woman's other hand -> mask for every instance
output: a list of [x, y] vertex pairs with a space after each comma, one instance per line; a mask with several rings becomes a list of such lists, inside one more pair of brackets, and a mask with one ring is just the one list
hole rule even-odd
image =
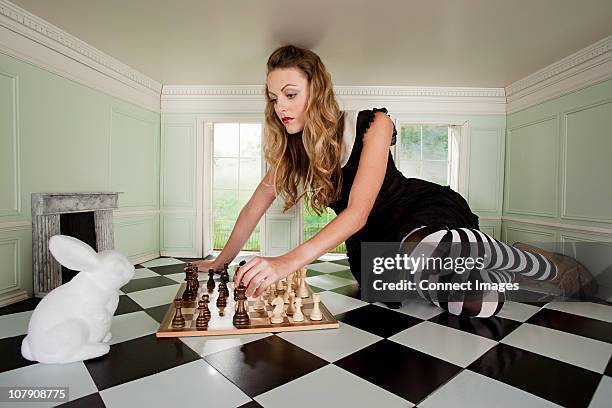
[[283, 278], [296, 269], [295, 265], [283, 256], [269, 257], [264, 257], [256, 256], [250, 260], [240, 268], [238, 272], [234, 277], [234, 283], [236, 287], [242, 281], [247, 288], [246, 295], [250, 297], [256, 297], [262, 295], [268, 287]]

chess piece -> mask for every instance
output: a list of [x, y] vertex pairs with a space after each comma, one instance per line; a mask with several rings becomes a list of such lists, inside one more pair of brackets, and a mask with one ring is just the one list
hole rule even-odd
[[311, 319], [309, 320], [317, 321], [322, 320], [322, 314], [319, 306], [320, 300], [320, 296], [318, 293], [314, 293], [312, 297], [313, 297], [313, 308], [309, 317]]
[[276, 283], [276, 291], [278, 292], [283, 290], [284, 289], [284, 285], [283, 284], [282, 279], [279, 279]]
[[[293, 291], [292, 290], [289, 294], [288, 300], [288, 304], [287, 308], [286, 313], [288, 316], [293, 316], [294, 312], [295, 314], [295, 309], [294, 304], [295, 296]], [[301, 297], [300, 300], [301, 302]]]
[[197, 293], [198, 288], [199, 290], [198, 269], [192, 263], [188, 262], [185, 267], [184, 270], [187, 276], [190, 274], [192, 275], [192, 290], [196, 292]]
[[304, 316], [302, 312], [302, 299], [298, 297], [294, 297], [294, 304], [293, 321], [296, 322], [300, 322], [304, 321]]
[[219, 293], [223, 292], [225, 298], [229, 297], [229, 291], [226, 282], [222, 280], [219, 285], [218, 292], [219, 290]]
[[265, 306], [263, 298], [263, 295], [256, 297], [253, 307], [253, 309], [256, 311], [260, 311], [265, 310]]
[[224, 316], [224, 310], [227, 305], [227, 301], [226, 299], [225, 292], [221, 290], [219, 290], [219, 294], [217, 300], [216, 305], [219, 309], [219, 314], [220, 316]]
[[214, 269], [210, 268], [208, 272], [209, 278], [207, 284], [207, 289], [209, 293], [212, 293], [215, 287], [214, 274]]
[[233, 322], [234, 326], [239, 327], [243, 327], [249, 324], [250, 320], [247, 308], [245, 304], [246, 298], [246, 288], [241, 281], [239, 285], [235, 291], [236, 309], [235, 313], [233, 317]]
[[202, 300], [204, 303], [204, 310], [203, 312], [207, 319], [210, 320], [211, 318], [211, 313], [208, 307], [209, 300], [209, 296], [208, 294], [204, 294], [203, 296], [202, 294]]
[[182, 300], [188, 302], [193, 301], [195, 300], [197, 295], [197, 291], [194, 286], [193, 279], [193, 275], [189, 269], [187, 272], [186, 270], [186, 279], [185, 277], [186, 284], [185, 289], [182, 295]]
[[284, 319], [282, 315], [284, 307], [284, 303], [281, 297], [279, 296], [278, 296], [273, 300], [272, 305], [275, 306], [272, 313], [273, 313], [271, 319], [271, 323], [276, 324], [283, 323]]
[[272, 305], [274, 300], [276, 297], [275, 289], [274, 285], [270, 285], [268, 289], [269, 290], [268, 301], [269, 304]]
[[306, 277], [307, 269], [305, 268], [301, 268], [300, 271], [300, 278], [298, 290], [296, 296], [300, 297], [301, 298], [308, 298], [310, 294], [308, 290], [307, 282], [306, 281]]
[[183, 316], [181, 311], [182, 303], [182, 299], [178, 298], [174, 300], [175, 314], [172, 320], [172, 327], [175, 328], [181, 328], [185, 326], [185, 320]]
[[288, 304], [290, 295], [293, 291], [290, 285], [287, 285], [287, 286], [283, 294], [283, 300], [285, 304]]
[[199, 301], [199, 314], [197, 319], [196, 320], [196, 329], [199, 330], [204, 330], [208, 328], [208, 322], [209, 318], [207, 318], [205, 313], [204, 311], [206, 307], [206, 302], [202, 300], [203, 301]]

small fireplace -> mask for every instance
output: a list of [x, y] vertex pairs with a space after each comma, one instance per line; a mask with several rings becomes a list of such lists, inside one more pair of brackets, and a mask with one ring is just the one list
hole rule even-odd
[[31, 197], [32, 203], [32, 230], [34, 290], [34, 297], [44, 297], [48, 292], [73, 278], [79, 271], [73, 271], [60, 265], [52, 256], [48, 248], [49, 239], [54, 235], [60, 234], [72, 236], [86, 243], [98, 251], [114, 249], [112, 211], [117, 208], [118, 193], [91, 192], [93, 193], [33, 193]]

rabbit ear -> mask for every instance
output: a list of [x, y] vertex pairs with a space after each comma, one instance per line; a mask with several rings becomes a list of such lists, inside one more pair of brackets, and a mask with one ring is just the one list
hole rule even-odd
[[94, 269], [99, 265], [99, 261], [96, 251], [91, 247], [85, 243], [73, 237], [65, 235], [53, 235], [49, 241], [49, 249], [58, 262], [70, 269], [77, 271], [85, 271]]

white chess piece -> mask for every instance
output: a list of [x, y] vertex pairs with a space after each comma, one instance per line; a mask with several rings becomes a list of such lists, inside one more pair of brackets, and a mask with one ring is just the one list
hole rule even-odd
[[302, 312], [302, 299], [298, 297], [295, 297], [294, 302], [294, 308], [295, 310], [293, 314], [293, 321], [296, 322], [300, 322], [304, 321], [304, 316]]
[[300, 278], [298, 290], [296, 295], [301, 298], [308, 298], [310, 295], [307, 284], [306, 279], [307, 269], [305, 268], [301, 268], [300, 271]]
[[293, 292], [289, 285], [287, 286], [283, 294], [283, 300], [285, 304], [288, 304], [289, 302], [289, 298], [291, 293]]
[[112, 336], [110, 332], [111, 322], [119, 301], [119, 289], [131, 280], [135, 271], [134, 267], [125, 256], [115, 250], [106, 250], [99, 253], [85, 243], [73, 237], [62, 235], [55, 235], [49, 239], [49, 250], [59, 263], [69, 268], [80, 272], [68, 282], [50, 291], [40, 302], [32, 313], [29, 323], [27, 336], [22, 340], [21, 351], [24, 358], [32, 361], [60, 364], [86, 360], [107, 354], [110, 348], [108, 343]]
[[295, 308], [294, 304], [295, 296], [293, 291], [289, 293], [288, 305], [286, 310], [286, 314], [289, 316], [292, 316], [295, 312]]
[[268, 289], [269, 290], [268, 295], [268, 301], [269, 305], [273, 305], [273, 302], [276, 297], [276, 293], [275, 287], [274, 285], [270, 285]]
[[282, 315], [284, 307], [284, 303], [281, 297], [279, 296], [278, 296], [273, 300], [272, 305], [276, 307], [273, 310], [271, 319], [271, 323], [275, 324], [282, 323], [283, 323], [284, 319]]
[[312, 320], [317, 321], [322, 320], [322, 314], [319, 306], [320, 300], [320, 296], [318, 293], [314, 293], [316, 294], [313, 294], [313, 308], [309, 317], [311, 321]]
[[264, 301], [263, 299], [263, 295], [261, 295], [256, 297], [255, 302], [253, 306], [253, 309], [256, 311], [260, 311], [265, 309]]
[[294, 272], [291, 272], [286, 278], [286, 282], [287, 286], [290, 290], [295, 290], [294, 285]]
[[276, 282], [276, 288], [277, 292], [280, 291], [282, 291], [284, 288], [283, 281], [284, 280], [280, 279]]

